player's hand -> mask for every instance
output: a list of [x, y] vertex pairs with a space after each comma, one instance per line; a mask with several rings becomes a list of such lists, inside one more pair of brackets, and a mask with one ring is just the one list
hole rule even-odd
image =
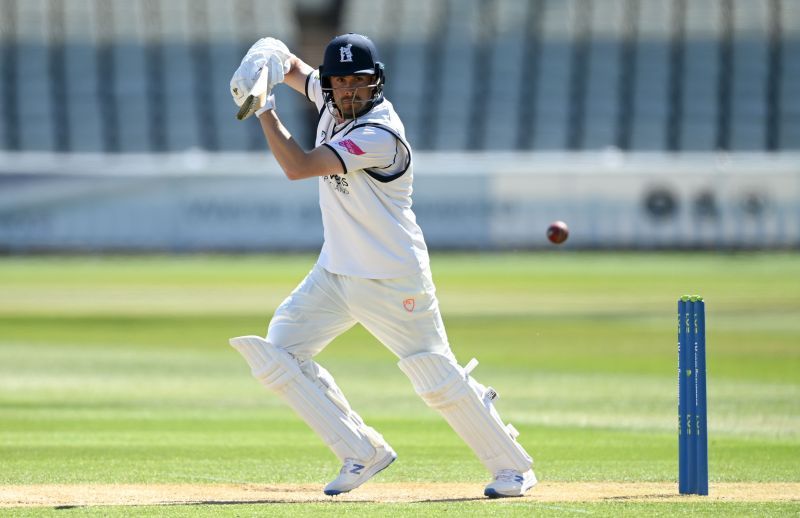
[[258, 98], [270, 95], [275, 85], [283, 81], [284, 75], [284, 67], [278, 56], [274, 55], [265, 60], [260, 57], [254, 60], [244, 60], [233, 76], [230, 84], [233, 101], [241, 108], [236, 118], [243, 120], [253, 114], [259, 107], [257, 102]]
[[283, 82], [285, 74], [289, 72], [291, 65], [291, 54], [283, 43], [273, 38], [261, 38], [248, 51], [230, 81], [230, 90], [234, 101], [240, 109], [236, 116], [240, 121], [249, 117], [259, 108], [258, 101], [264, 92], [268, 97], [272, 92], [274, 86]]
[[[284, 65], [280, 62], [280, 58], [276, 56], [271, 56], [267, 58], [259, 57], [243, 61], [234, 73], [230, 82], [231, 93], [237, 106], [241, 106], [245, 99], [251, 94], [257, 96], [264, 92], [271, 92], [274, 86], [282, 82], [284, 78]], [[254, 87], [262, 73], [268, 73], [268, 79], [266, 84], [260, 85], [262, 91], [254, 91]]]
[[269, 37], [262, 38], [255, 42], [250, 48], [242, 61], [248, 60], [248, 57], [258, 56], [262, 56], [266, 57], [271, 56], [277, 56], [282, 64], [287, 64], [292, 54], [284, 43], [277, 39]]
[[257, 118], [263, 113], [270, 110], [274, 110], [276, 106], [276, 103], [274, 94], [267, 95], [266, 93], [259, 96], [258, 103], [259, 107], [255, 110], [255, 114]]
[[263, 68], [264, 63], [250, 62], [242, 62], [233, 75], [230, 82], [230, 89], [233, 99], [237, 106], [241, 107], [247, 98], [251, 93], [252, 89], [261, 73]]
[[[256, 96], [260, 95], [261, 91], [253, 92], [252, 88], [262, 71], [266, 68], [269, 74], [265, 92], [271, 92], [275, 85], [282, 83], [285, 74], [289, 72], [291, 65], [291, 54], [285, 44], [279, 40], [272, 38], [262, 38], [252, 46], [242, 60], [231, 81], [231, 91], [238, 106], [241, 106], [245, 98], [252, 93]], [[234, 93], [234, 88], [238, 90], [238, 94]]]

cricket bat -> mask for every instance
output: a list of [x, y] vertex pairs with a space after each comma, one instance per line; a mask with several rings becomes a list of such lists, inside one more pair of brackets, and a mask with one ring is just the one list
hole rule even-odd
[[236, 116], [237, 120], [243, 120], [247, 118], [255, 112], [255, 109], [252, 109], [254, 103], [259, 96], [266, 92], [268, 85], [268, 67], [264, 66], [261, 70], [259, 77], [256, 80], [249, 94], [241, 106]]

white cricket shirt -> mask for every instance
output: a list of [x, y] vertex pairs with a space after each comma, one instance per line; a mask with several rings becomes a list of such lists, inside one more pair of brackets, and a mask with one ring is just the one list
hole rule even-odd
[[429, 258], [424, 238], [411, 207], [413, 172], [410, 148], [405, 138], [403, 125], [390, 102], [384, 99], [365, 115], [337, 126], [334, 117], [326, 108], [317, 71], [309, 75], [306, 85], [306, 95], [316, 106], [320, 113], [315, 142], [316, 146], [325, 145], [336, 153], [342, 164], [342, 173], [319, 177], [319, 199], [324, 230], [324, 242], [318, 261], [321, 266], [332, 273], [372, 279], [398, 278], [414, 274], [428, 268]]

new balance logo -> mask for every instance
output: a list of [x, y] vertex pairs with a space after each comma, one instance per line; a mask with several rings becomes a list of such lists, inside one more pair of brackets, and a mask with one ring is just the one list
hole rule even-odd
[[352, 49], [351, 51], [352, 44], [347, 44], [346, 46], [340, 47], [340, 62], [352, 62], [353, 60]]
[[366, 466], [358, 464], [353, 464], [353, 468], [350, 471], [350, 473], [357, 474], [361, 474], [361, 470]]

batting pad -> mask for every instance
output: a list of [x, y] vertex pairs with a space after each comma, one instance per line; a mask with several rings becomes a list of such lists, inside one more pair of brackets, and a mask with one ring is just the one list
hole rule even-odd
[[257, 336], [243, 336], [230, 339], [230, 343], [246, 360], [254, 377], [264, 386], [278, 394], [324, 441], [342, 462], [347, 458], [363, 460], [372, 458], [376, 450], [374, 445], [384, 442], [379, 434], [365, 425], [359, 416], [351, 410], [348, 403], [328, 372], [309, 359], [301, 365], [297, 360], [284, 350]]
[[493, 389], [488, 389], [470, 377], [469, 372], [478, 363], [473, 359], [465, 370], [443, 354], [425, 352], [413, 355], [398, 362], [400, 368], [410, 379], [418, 395], [431, 407], [440, 412], [450, 425], [475, 453], [480, 460], [493, 474], [503, 469], [514, 469], [522, 473], [532, 468], [532, 459], [515, 439], [518, 434], [512, 425], [504, 425], [491, 402], [497, 395]]

